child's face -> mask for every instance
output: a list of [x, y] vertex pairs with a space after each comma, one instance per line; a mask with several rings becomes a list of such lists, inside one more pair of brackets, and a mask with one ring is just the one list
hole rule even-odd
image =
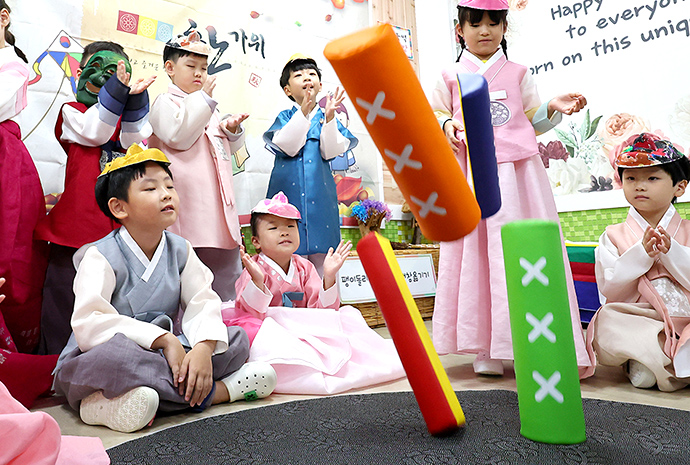
[[489, 14], [485, 12], [480, 23], [472, 23], [466, 22], [458, 27], [457, 33], [464, 39], [468, 50], [482, 60], [488, 60], [498, 50], [506, 30], [506, 23], [494, 23], [489, 16]]
[[287, 96], [293, 98], [297, 104], [301, 105], [306, 93], [306, 89], [313, 89], [313, 95], [314, 99], [321, 90], [322, 86], [317, 71], [314, 69], [300, 69], [302, 70], [292, 71], [288, 80], [288, 84], [284, 87], [284, 91]]
[[624, 194], [627, 201], [645, 218], [665, 213], [674, 197], [680, 197], [685, 191], [688, 182], [684, 180], [674, 186], [671, 176], [662, 169], [655, 167], [631, 168], [623, 170], [622, 182]]
[[[176, 221], [179, 199], [171, 178], [161, 166], [153, 162], [147, 162], [145, 172], [143, 176], [132, 181], [128, 190], [128, 201], [112, 199], [110, 205], [114, 215], [127, 227], [150, 231], [164, 230]], [[118, 207], [112, 205], [113, 200], [117, 203]]]
[[125, 68], [128, 73], [132, 72], [131, 65], [126, 58], [114, 52], [105, 50], [97, 52], [90, 57], [83, 69], [78, 70], [77, 74], [78, 80], [76, 97], [77, 101], [84, 104], [89, 107], [95, 104], [98, 100], [98, 94], [109, 78], [113, 75], [117, 73], [118, 63], [121, 60], [125, 62]]
[[287, 259], [292, 256], [299, 247], [300, 241], [297, 220], [279, 217], [274, 215], [263, 215], [259, 221], [257, 227], [257, 235], [252, 237], [252, 244], [258, 249], [267, 256], [278, 263]]
[[10, 14], [6, 7], [0, 10], [0, 48], [3, 48], [7, 46], [5, 39], [5, 30], [10, 22]]
[[208, 77], [207, 70], [208, 64], [208, 60], [206, 56], [194, 54], [179, 57], [176, 62], [170, 60], [166, 61], [165, 66], [166, 71], [173, 83], [183, 91], [189, 94], [202, 89]]

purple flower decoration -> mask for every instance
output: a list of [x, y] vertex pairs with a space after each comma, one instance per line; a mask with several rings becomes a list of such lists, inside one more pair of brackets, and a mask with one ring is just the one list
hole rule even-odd
[[558, 159], [567, 160], [569, 155], [567, 150], [563, 144], [559, 141], [551, 141], [546, 145], [540, 142], [538, 143], [538, 147], [541, 158], [545, 168], [549, 168], [549, 159]]
[[356, 217], [359, 221], [366, 222], [371, 217], [378, 214], [385, 213], [385, 219], [388, 220], [391, 218], [391, 211], [387, 205], [384, 202], [368, 199], [360, 201], [359, 205], [352, 206], [352, 216]]

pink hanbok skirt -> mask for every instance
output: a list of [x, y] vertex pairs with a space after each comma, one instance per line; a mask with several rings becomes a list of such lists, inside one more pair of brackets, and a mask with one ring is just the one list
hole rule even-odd
[[[367, 325], [359, 310], [350, 306], [344, 306], [339, 309], [270, 307], [255, 334], [250, 349], [249, 361], [263, 361], [271, 364], [277, 373], [277, 385], [274, 392], [286, 394], [334, 394], [353, 389], [366, 387], [404, 377], [405, 373], [392, 340], [383, 338]], [[226, 305], [223, 311], [225, 323], [252, 327], [257, 319], [250, 317], [243, 319]]]
[[[502, 201], [500, 212], [485, 220], [481, 220], [477, 228], [470, 234], [456, 241], [440, 243], [439, 274], [433, 319], [433, 340], [436, 350], [441, 354], [457, 353], [474, 354], [487, 351], [493, 359], [512, 360], [513, 358], [503, 252], [500, 232], [502, 226], [508, 222], [525, 219], [545, 219], [558, 222], [559, 220], [549, 181], [539, 155], [521, 161], [500, 163], [498, 169]], [[592, 361], [586, 350], [573, 281], [565, 246], [563, 251], [572, 322], [578, 365], [582, 367], [592, 366]]]

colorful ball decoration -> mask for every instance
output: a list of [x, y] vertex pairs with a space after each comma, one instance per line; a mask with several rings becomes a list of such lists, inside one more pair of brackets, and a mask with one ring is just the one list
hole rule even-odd
[[344, 7], [344, 0], [332, 0], [333, 5], [337, 8], [339, 9], [343, 9]]

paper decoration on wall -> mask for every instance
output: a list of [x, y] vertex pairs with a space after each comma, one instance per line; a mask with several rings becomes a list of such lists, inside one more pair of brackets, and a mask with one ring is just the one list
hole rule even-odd
[[117, 30], [128, 33], [145, 37], [159, 41], [166, 42], [172, 38], [173, 34], [173, 26], [167, 23], [133, 13], [119, 10], [118, 17]]
[[83, 52], [83, 48], [77, 41], [62, 29], [50, 45], [33, 63], [32, 70], [37, 74], [27, 85], [33, 85], [42, 79], [42, 73], [40, 68], [44, 59], [49, 56], [54, 60], [63, 71], [63, 79], [68, 79], [71, 85], [73, 94], [76, 94], [76, 88], [77, 82], [76, 75]]

